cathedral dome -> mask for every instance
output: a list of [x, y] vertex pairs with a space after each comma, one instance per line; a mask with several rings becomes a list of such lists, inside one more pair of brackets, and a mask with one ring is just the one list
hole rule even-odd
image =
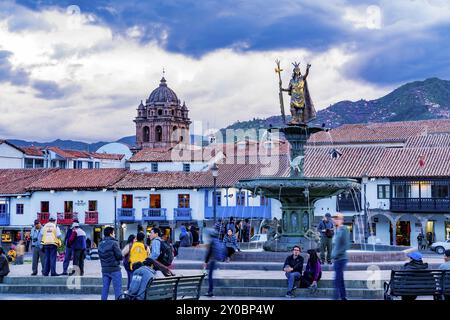
[[161, 80], [159, 87], [152, 91], [147, 101], [147, 102], [151, 104], [156, 103], [164, 103], [169, 102], [178, 104], [179, 103], [178, 98], [174, 91], [168, 87], [165, 79], [164, 76]]

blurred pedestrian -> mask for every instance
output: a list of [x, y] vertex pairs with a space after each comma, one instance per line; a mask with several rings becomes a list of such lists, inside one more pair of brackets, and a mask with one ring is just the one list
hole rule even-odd
[[348, 260], [347, 251], [350, 246], [350, 240], [348, 228], [344, 224], [344, 216], [340, 213], [336, 213], [333, 219], [333, 221], [336, 227], [336, 231], [333, 237], [332, 244], [332, 253], [331, 257], [333, 260], [333, 264], [335, 273], [334, 286], [335, 286], [334, 299], [337, 300], [340, 298], [342, 300], [347, 300], [344, 279], [344, 273], [346, 265]]
[[25, 248], [24, 241], [22, 240], [21, 239], [16, 247], [16, 265], [23, 265], [24, 260]]
[[9, 267], [9, 263], [4, 251], [2, 247], [0, 247], [0, 283], [3, 283], [3, 279], [8, 275], [10, 271]]
[[225, 259], [226, 255], [226, 249], [224, 243], [219, 238], [219, 234], [215, 229], [209, 232], [210, 241], [208, 245], [208, 249], [203, 267], [208, 270], [208, 293], [205, 295], [208, 297], [214, 297], [213, 288], [213, 274], [216, 267], [217, 262], [221, 262]]

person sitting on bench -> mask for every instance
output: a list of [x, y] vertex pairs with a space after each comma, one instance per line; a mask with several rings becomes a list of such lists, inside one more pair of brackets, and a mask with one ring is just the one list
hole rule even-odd
[[148, 285], [150, 281], [152, 281], [155, 276], [155, 271], [153, 268], [153, 261], [150, 257], [141, 262], [137, 262], [133, 264], [133, 273], [132, 278], [128, 292], [120, 299], [139, 300], [144, 300], [146, 290]]
[[[419, 251], [415, 251], [407, 254], [407, 255], [411, 260], [402, 267], [402, 270], [424, 270], [428, 269], [428, 263], [424, 263], [422, 259], [422, 255]], [[414, 300], [418, 297], [416, 296], [402, 296], [402, 300]]]

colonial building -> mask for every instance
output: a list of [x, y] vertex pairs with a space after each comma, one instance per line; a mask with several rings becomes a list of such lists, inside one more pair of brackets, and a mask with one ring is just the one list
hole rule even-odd
[[179, 143], [189, 143], [189, 126], [191, 122], [188, 116], [188, 109], [185, 103], [182, 104], [173, 90], [168, 87], [164, 76], [160, 82], [159, 87], [152, 91], [149, 97], [145, 102], [145, 106], [142, 101], [137, 109], [137, 116], [134, 121], [136, 124], [136, 145], [138, 149], [147, 147], [154, 148], [166, 148], [171, 147]]

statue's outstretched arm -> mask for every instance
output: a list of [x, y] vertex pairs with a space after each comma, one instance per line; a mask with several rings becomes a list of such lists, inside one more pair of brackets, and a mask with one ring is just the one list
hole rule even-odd
[[311, 64], [307, 64], [307, 67], [304, 77], [305, 80], [309, 74], [309, 70], [311, 66]]

